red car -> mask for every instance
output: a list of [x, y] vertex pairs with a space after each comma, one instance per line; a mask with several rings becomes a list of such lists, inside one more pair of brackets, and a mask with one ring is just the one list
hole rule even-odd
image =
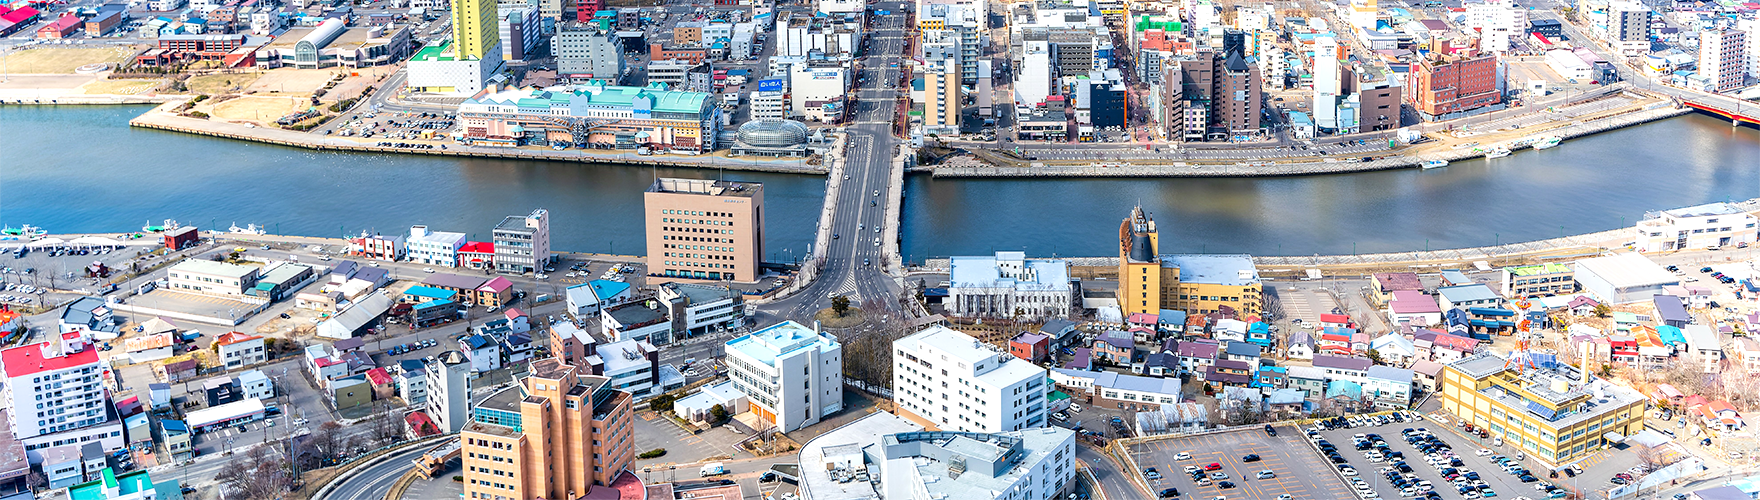
[[1222, 468], [1219, 463], [1211, 463], [1204, 466], [1204, 470], [1209, 471], [1214, 471], [1218, 470]]

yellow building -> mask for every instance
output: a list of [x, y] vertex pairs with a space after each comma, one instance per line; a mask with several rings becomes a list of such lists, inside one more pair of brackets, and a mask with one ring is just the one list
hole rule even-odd
[[1609, 445], [1642, 430], [1646, 398], [1636, 391], [1611, 383], [1555, 361], [1523, 364], [1485, 352], [1445, 366], [1437, 381], [1444, 410], [1464, 422], [1482, 428], [1511, 447], [1520, 448], [1553, 469], [1589, 456]]
[[935, 59], [922, 66], [919, 72], [924, 81], [924, 117], [923, 126], [926, 130], [939, 132], [958, 133], [961, 106], [963, 102], [963, 95], [961, 91], [959, 66], [953, 61], [945, 59]]
[[454, 32], [454, 48], [456, 60], [476, 60], [481, 59], [492, 50], [499, 50], [499, 28], [497, 22], [498, 12], [496, 0], [452, 0], [452, 21]]
[[472, 421], [461, 430], [465, 498], [505, 500], [568, 499], [584, 497], [592, 488], [610, 486], [634, 459], [632, 395], [611, 387], [607, 377], [588, 375], [554, 357], [532, 362], [530, 375], [519, 384], [496, 392], [472, 409]]
[[1124, 316], [1139, 313], [1156, 314], [1163, 309], [1181, 310], [1191, 314], [1210, 314], [1228, 306], [1241, 317], [1261, 314], [1263, 287], [1250, 256], [1242, 254], [1157, 254], [1156, 250], [1160, 247], [1155, 222], [1141, 207], [1135, 207], [1127, 218], [1122, 221], [1119, 231], [1119, 289], [1115, 292]]

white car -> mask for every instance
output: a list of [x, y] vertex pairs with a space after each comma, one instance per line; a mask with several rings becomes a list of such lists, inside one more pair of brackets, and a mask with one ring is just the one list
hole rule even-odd
[[1493, 454], [1492, 450], [1485, 448], [1481, 448], [1474, 453], [1478, 456], [1488, 456]]
[[431, 267], [426, 267], [422, 269], [424, 270], [423, 271], [427, 273], [433, 273], [436, 271]]
[[1343, 468], [1339, 470], [1341, 475], [1349, 477], [1358, 475], [1357, 471], [1353, 468]]
[[1182, 452], [1174, 456], [1174, 460], [1187, 460], [1191, 459], [1190, 453], [1186, 452]]

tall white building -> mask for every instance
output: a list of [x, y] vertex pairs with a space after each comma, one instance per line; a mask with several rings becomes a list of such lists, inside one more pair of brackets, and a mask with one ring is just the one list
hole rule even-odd
[[1515, 6], [1508, 0], [1481, 0], [1462, 4], [1466, 12], [1466, 27], [1480, 31], [1480, 50], [1487, 52], [1505, 52], [1510, 49], [1512, 38], [1524, 36], [1528, 27], [1527, 13], [1525, 9]]
[[470, 359], [459, 351], [451, 350], [439, 354], [436, 363], [428, 363], [426, 378], [427, 413], [442, 433], [455, 433], [464, 427], [468, 420], [470, 404], [469, 375], [471, 367]]
[[885, 435], [880, 440], [885, 459], [881, 464], [881, 479], [887, 491], [912, 491], [911, 499], [976, 499], [983, 498], [1037, 500], [1061, 499], [1075, 483], [1075, 432], [1069, 429], [1050, 427], [998, 433], [942, 433], [914, 432]]
[[430, 231], [426, 226], [412, 226], [406, 246], [406, 258], [413, 262], [450, 267], [456, 267], [458, 263], [458, 251], [467, 241], [466, 233]]
[[1702, 205], [1648, 213], [1635, 224], [1634, 249], [1645, 252], [1659, 252], [1716, 247], [1727, 247], [1741, 243], [1754, 243], [1757, 236], [1756, 217], [1739, 208], [1726, 203], [1712, 203]]
[[1736, 29], [1744, 33], [1745, 44], [1743, 69], [1749, 74], [1760, 76], [1760, 17], [1743, 17], [1737, 19]]
[[893, 394], [895, 406], [904, 416], [944, 431], [980, 432], [1001, 432], [1034, 428], [1046, 425], [1047, 397], [1046, 370], [960, 332], [941, 326], [933, 326], [893, 342]]
[[1329, 96], [1337, 96], [1341, 94], [1341, 75], [1338, 54], [1338, 43], [1336, 37], [1315, 37], [1314, 42], [1314, 50], [1312, 74], [1314, 94], [1316, 100], [1320, 100], [1322, 95]]
[[839, 63], [809, 63], [792, 65], [790, 69], [790, 85], [793, 116], [812, 121], [831, 121], [841, 117], [844, 96], [849, 87], [849, 73], [847, 68]]
[[956, 256], [951, 258], [948, 309], [951, 315], [965, 317], [1017, 317], [1017, 312], [1029, 318], [1065, 317], [1069, 315], [1075, 292], [1070, 280], [1067, 261], [1047, 259], [1026, 259], [1023, 251], [1003, 251], [991, 256]]
[[102, 377], [104, 369], [96, 350], [86, 341], [84, 333], [67, 333], [75, 340], [57, 345], [50, 341], [0, 351], [0, 370], [4, 372], [6, 382], [4, 390], [10, 403], [13, 432], [21, 440], [39, 436], [97, 425], [106, 421], [106, 408], [109, 404]]
[[789, 432], [814, 423], [843, 409], [842, 345], [832, 335], [819, 332], [793, 321], [786, 321], [726, 342], [724, 350], [730, 377], [737, 389], [748, 396], [752, 411], [762, 420], [776, 426], [779, 432]]
[[1029, 109], [1045, 101], [1051, 92], [1051, 56], [1049, 40], [1025, 40], [1020, 63], [1015, 66], [1021, 74], [1015, 85], [1015, 106]]
[[494, 263], [498, 272], [516, 274], [528, 272], [542, 274], [544, 266], [549, 264], [551, 258], [549, 224], [550, 220], [547, 210], [540, 208], [525, 216], [508, 216], [494, 228], [492, 235], [495, 251]]
[[1744, 61], [1747, 41], [1745, 32], [1735, 30], [1701, 32], [1698, 72], [1710, 81], [1714, 92], [1725, 92], [1741, 88], [1745, 77]]

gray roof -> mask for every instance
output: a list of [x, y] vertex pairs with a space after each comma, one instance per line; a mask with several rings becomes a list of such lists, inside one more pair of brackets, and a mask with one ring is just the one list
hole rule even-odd
[[1236, 286], [1244, 286], [1259, 282], [1259, 277], [1251, 256], [1243, 254], [1171, 254], [1160, 256], [1163, 267], [1177, 267], [1180, 271], [1180, 281], [1184, 283], [1217, 284]]
[[1373, 364], [1371, 360], [1364, 358], [1335, 356], [1320, 354], [1316, 354], [1313, 360], [1313, 366], [1317, 367], [1342, 369], [1360, 371], [1368, 370]]
[[1496, 300], [1501, 298], [1485, 284], [1472, 284], [1438, 288], [1437, 293], [1451, 302], [1456, 303], [1489, 300]]
[[1058, 338], [1060, 333], [1069, 330], [1073, 330], [1076, 325], [1073, 321], [1060, 318], [1054, 318], [1047, 321], [1039, 328], [1039, 332], [1046, 334], [1054, 338]]
[[1379, 365], [1369, 366], [1366, 375], [1370, 378], [1401, 382], [1408, 384], [1412, 383], [1413, 375], [1412, 370]]
[[358, 270], [352, 277], [354, 279], [360, 279], [365, 281], [377, 283], [385, 281], [389, 275], [386, 269], [378, 267], [365, 267]]
[[1663, 321], [1691, 321], [1691, 317], [1687, 312], [1685, 307], [1680, 298], [1670, 295], [1659, 295], [1653, 296], [1653, 302], [1658, 314]]
[[1134, 349], [1134, 336], [1128, 332], [1116, 331], [1108, 331], [1103, 333], [1096, 338], [1096, 342], [1104, 342], [1123, 349]]
[[433, 286], [469, 290], [473, 290], [485, 283], [488, 279], [479, 277], [471, 277], [446, 273], [436, 273], [422, 281], [423, 284]]
[[1258, 344], [1236, 341], [1230, 341], [1226, 348], [1226, 354], [1233, 356], [1249, 356], [1256, 357], [1261, 355], [1261, 349]]

